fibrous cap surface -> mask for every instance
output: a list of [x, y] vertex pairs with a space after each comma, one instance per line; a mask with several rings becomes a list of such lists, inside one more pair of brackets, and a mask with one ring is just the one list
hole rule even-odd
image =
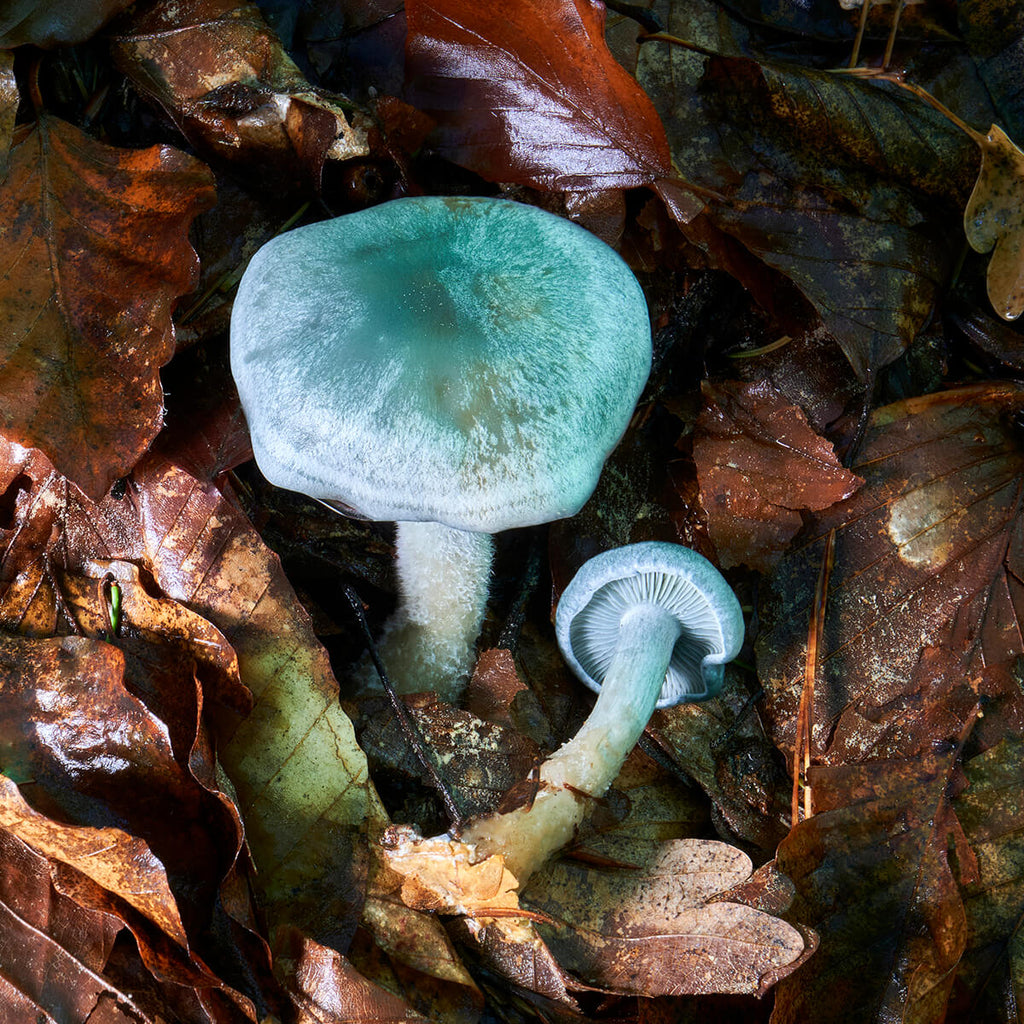
[[621, 619], [629, 610], [641, 604], [654, 604], [670, 612], [679, 622], [681, 633], [675, 645], [657, 708], [712, 698], [722, 687], [725, 665], [739, 654], [744, 639], [744, 623], [740, 603], [724, 578], [708, 560], [690, 549], [670, 543], [645, 542], [610, 550], [591, 559], [581, 568], [561, 596], [556, 613], [556, 635], [565, 660], [584, 684], [598, 692], [615, 651]]
[[436, 521], [461, 529], [490, 532], [548, 521], [575, 513], [592, 493], [605, 459], [621, 436], [649, 372], [652, 346], [646, 303], [638, 283], [616, 252], [576, 224], [535, 208], [501, 199], [428, 197], [403, 199], [282, 234], [257, 251], [241, 281], [231, 320], [231, 362], [249, 424], [258, 466], [277, 485], [346, 505], [375, 520]]

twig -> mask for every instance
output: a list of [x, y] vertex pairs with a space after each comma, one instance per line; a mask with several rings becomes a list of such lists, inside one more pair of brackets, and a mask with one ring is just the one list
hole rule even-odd
[[452, 829], [457, 830], [463, 825], [464, 820], [445, 782], [432, 762], [418, 726], [408, 708], [395, 691], [381, 662], [364, 613], [362, 602], [352, 585], [345, 585], [342, 590], [354, 613], [366, 641], [369, 654], [393, 709], [400, 729], [445, 805]]

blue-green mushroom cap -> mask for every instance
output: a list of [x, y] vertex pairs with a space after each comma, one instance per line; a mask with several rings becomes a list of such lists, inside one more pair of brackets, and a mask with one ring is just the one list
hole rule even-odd
[[561, 596], [556, 612], [556, 636], [564, 657], [578, 678], [589, 687], [598, 692], [615, 651], [620, 623], [627, 612], [643, 604], [656, 605], [676, 617], [680, 630], [656, 708], [709, 699], [721, 691], [724, 680], [724, 665], [736, 657], [743, 645], [745, 627], [740, 603], [721, 573], [704, 557], [690, 549], [670, 543], [644, 542], [613, 549], [596, 556], [582, 566]]
[[385, 521], [435, 521], [464, 530], [490, 533], [573, 515], [592, 493], [605, 460], [622, 435], [650, 370], [651, 338], [645, 298], [633, 274], [614, 250], [576, 224], [533, 207], [500, 199], [425, 197], [403, 199], [283, 233], [257, 251], [241, 280], [231, 320], [231, 365], [249, 425], [257, 464], [271, 483], [344, 505], [369, 519]]

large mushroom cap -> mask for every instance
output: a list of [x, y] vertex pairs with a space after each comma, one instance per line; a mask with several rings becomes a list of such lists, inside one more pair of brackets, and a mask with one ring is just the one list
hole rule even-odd
[[231, 322], [231, 360], [260, 469], [274, 484], [340, 503], [373, 520], [436, 521], [464, 530], [491, 532], [548, 521], [575, 513], [592, 493], [604, 461], [621, 437], [650, 369], [650, 330], [644, 295], [628, 267], [612, 249], [576, 224], [535, 208], [501, 199], [428, 197], [403, 199], [282, 234], [258, 251], [241, 280]]
[[706, 558], [687, 548], [670, 543], [644, 542], [610, 550], [592, 558], [579, 571], [562, 594], [556, 612], [556, 635], [564, 657], [581, 682], [598, 692], [616, 649], [622, 616], [641, 605], [655, 605], [675, 616], [680, 628], [657, 707], [703, 700], [716, 695], [723, 685], [725, 664], [737, 656], [744, 640], [744, 623], [740, 603], [724, 578]]

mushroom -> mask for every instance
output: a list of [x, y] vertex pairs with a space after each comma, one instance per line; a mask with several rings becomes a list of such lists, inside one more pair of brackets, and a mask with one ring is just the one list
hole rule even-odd
[[605, 460], [623, 433], [650, 370], [651, 338], [645, 299], [636, 279], [616, 252], [575, 223], [536, 208], [503, 199], [426, 197], [403, 199], [283, 233], [257, 251], [241, 280], [231, 320], [231, 364], [251, 433], [256, 462], [268, 480], [376, 521], [395, 521], [401, 603], [380, 641], [382, 658], [399, 691], [433, 689], [446, 700], [457, 699], [470, 669], [487, 598], [494, 532], [538, 524], [575, 514], [591, 494]]
[[648, 542], [621, 547], [596, 556], [580, 569], [561, 597], [556, 614], [556, 635], [564, 657], [579, 679], [600, 695], [580, 730], [540, 766], [538, 791], [531, 805], [478, 819], [460, 834], [460, 841], [475, 846], [478, 859], [500, 853], [521, 887], [529, 875], [571, 840], [586, 811], [589, 799], [602, 798], [644, 730], [654, 710], [683, 702], [703, 701], [717, 694], [724, 683], [724, 665], [739, 653], [745, 632], [740, 604], [721, 574], [702, 555], [675, 544]]

